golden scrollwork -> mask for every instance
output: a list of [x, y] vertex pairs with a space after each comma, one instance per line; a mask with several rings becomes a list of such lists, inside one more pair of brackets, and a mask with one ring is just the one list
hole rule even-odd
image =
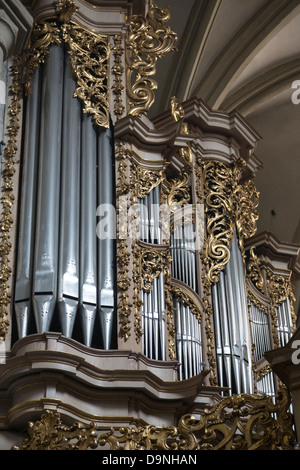
[[115, 96], [114, 103], [114, 113], [118, 121], [123, 115], [125, 110], [125, 106], [123, 104], [122, 96], [124, 88], [122, 80], [122, 76], [124, 71], [124, 68], [122, 64], [122, 57], [124, 52], [123, 43], [123, 38], [121, 34], [115, 34], [113, 38], [114, 44], [112, 49], [114, 60], [114, 64], [112, 68], [112, 72], [114, 76], [114, 82], [112, 86], [112, 91]]
[[164, 197], [169, 208], [171, 212], [174, 212], [185, 205], [190, 203], [191, 198], [190, 189], [189, 176], [186, 172], [181, 177], [172, 179], [171, 181], [167, 182], [166, 181], [167, 185], [164, 189]]
[[59, 28], [56, 22], [52, 21], [42, 21], [34, 25], [29, 41], [28, 46], [22, 54], [23, 70], [24, 77], [23, 79], [25, 86], [25, 94], [27, 95], [31, 93], [32, 79], [34, 72], [39, 66], [45, 62], [46, 57], [49, 53], [50, 47], [55, 44], [61, 44], [62, 42]]
[[91, 423], [87, 425], [76, 422], [70, 426], [65, 425], [61, 420], [59, 413], [46, 410], [42, 415], [40, 420], [33, 422], [29, 422], [28, 431], [28, 436], [23, 442], [21, 446], [13, 446], [12, 450], [69, 450], [82, 450], [93, 449], [98, 446], [97, 442], [96, 427], [95, 423]]
[[10, 88], [11, 99], [8, 112], [8, 120], [6, 143], [3, 154], [2, 173], [2, 199], [1, 197], [2, 209], [0, 223], [0, 298], [0, 340], [4, 341], [8, 331], [9, 323], [7, 315], [7, 309], [11, 301], [10, 284], [12, 271], [10, 258], [12, 246], [11, 231], [14, 222], [12, 216], [13, 205], [15, 200], [13, 179], [15, 172], [15, 159], [17, 151], [17, 141], [20, 125], [20, 118], [21, 106], [20, 101], [22, 94], [22, 85], [21, 81], [22, 69], [22, 63], [20, 56], [16, 56], [11, 69], [12, 82]]
[[103, 127], [109, 127], [109, 77], [108, 68], [110, 52], [110, 45], [108, 36], [97, 34], [82, 27], [71, 20], [72, 15], [78, 10], [73, 0], [63, 0], [57, 3], [57, 20], [45, 20], [35, 24], [27, 47], [22, 55], [25, 90], [26, 94], [30, 93], [32, 79], [34, 72], [45, 60], [52, 45], [66, 44], [70, 55], [71, 62], [77, 85], [74, 96], [81, 100], [83, 104], [83, 111], [91, 115], [96, 125]]
[[247, 265], [247, 277], [252, 281], [255, 286], [260, 292], [264, 293], [264, 280], [263, 275], [261, 269], [261, 263], [259, 259], [255, 253], [255, 248], [256, 247], [252, 246], [249, 251], [250, 254], [249, 259]]
[[152, 4], [149, 9], [147, 16], [134, 15], [130, 18], [129, 25], [129, 34], [126, 43], [126, 66], [128, 109], [129, 114], [138, 116], [147, 113], [155, 99], [154, 90], [157, 89], [157, 84], [152, 77], [156, 72], [156, 63], [158, 59], [163, 57], [167, 53], [175, 50], [174, 45], [177, 39], [176, 35], [166, 24], [170, 17], [168, 8], [162, 9]]
[[270, 397], [246, 394], [235, 395], [223, 398], [216, 406], [205, 409], [198, 422], [193, 415], [183, 415], [176, 426], [165, 426], [145, 425], [137, 427], [129, 426], [118, 428], [110, 428], [107, 432], [97, 433], [95, 423], [84, 425], [77, 422], [68, 427], [61, 422], [59, 414], [49, 411], [43, 414], [40, 420], [34, 423], [29, 423], [28, 436], [20, 446], [13, 446], [12, 450], [85, 450], [89, 449], [118, 450], [184, 451], [213, 450], [294, 450], [295, 434], [293, 428], [292, 416], [289, 411], [290, 403], [290, 397], [287, 389], [283, 388], [276, 393], [276, 403]]
[[77, 86], [74, 96], [80, 99], [84, 105], [83, 112], [92, 116], [93, 120], [97, 126], [109, 128], [109, 106], [108, 93], [109, 85], [108, 64], [110, 53], [110, 45], [108, 36], [100, 35], [84, 29], [72, 21], [62, 26], [63, 38], [68, 45], [73, 71], [76, 78]]
[[135, 172], [133, 184], [135, 187], [136, 194], [138, 198], [142, 199], [146, 197], [150, 192], [164, 180], [164, 170], [155, 170], [134, 165], [134, 170]]
[[[208, 275], [210, 267], [210, 263], [208, 259], [205, 254], [206, 250], [207, 249], [203, 248], [202, 253], [203, 275], [202, 273], [203, 293], [203, 302], [205, 315], [204, 316], [204, 322], [205, 332], [207, 347], [207, 356], [210, 370], [210, 374], [209, 378], [211, 385], [217, 385], [217, 373], [216, 371], [217, 367], [216, 362], [215, 345], [215, 341], [213, 325], [213, 311], [211, 299], [211, 284], [209, 280]], [[204, 242], [204, 247], [206, 245]]]
[[117, 259], [117, 301], [119, 324], [120, 329], [119, 332], [120, 337], [127, 341], [130, 335], [130, 317], [132, 304], [129, 301], [129, 296], [128, 292], [130, 287], [131, 280], [129, 274], [130, 255], [127, 243], [127, 227], [126, 220], [123, 219], [122, 214], [126, 213], [127, 209], [130, 185], [128, 181], [128, 170], [129, 172], [128, 156], [122, 141], [116, 146], [116, 190], [117, 196], [116, 200], [117, 218], [117, 231], [118, 235], [116, 243], [117, 243], [117, 251], [116, 255]]
[[156, 250], [152, 248], [143, 248], [139, 247], [140, 270], [141, 276], [141, 288], [146, 291], [152, 290], [153, 280], [158, 277], [160, 273], [164, 271], [166, 263], [171, 264], [171, 256], [169, 251]]
[[251, 179], [237, 185], [236, 190], [234, 196], [236, 200], [236, 204], [237, 212], [236, 216], [237, 220], [236, 219], [237, 232], [239, 236], [240, 245], [242, 252], [244, 251], [243, 242], [246, 239], [252, 237], [256, 233], [257, 227], [258, 213], [257, 209], [259, 202], [259, 193], [256, 188], [254, 183]]
[[267, 278], [267, 287], [268, 293], [274, 306], [277, 307], [287, 299], [292, 293], [293, 296], [293, 290], [291, 280], [291, 274], [287, 277], [281, 275], [275, 274], [268, 268], [266, 272]]
[[238, 183], [238, 172], [236, 167], [232, 168], [219, 161], [203, 162], [203, 171], [202, 176], [204, 184], [205, 211], [206, 215], [206, 227], [207, 237], [205, 245], [206, 247], [206, 258], [209, 265], [207, 276], [210, 283], [214, 283], [218, 281], [219, 277], [219, 273], [223, 270], [230, 258], [230, 247], [233, 236], [233, 230], [236, 218], [236, 211], [235, 202], [233, 195]]

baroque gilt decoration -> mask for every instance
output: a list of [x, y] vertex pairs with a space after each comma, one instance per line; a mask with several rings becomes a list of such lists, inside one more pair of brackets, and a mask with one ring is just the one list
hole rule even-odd
[[123, 38], [121, 34], [115, 34], [113, 38], [114, 43], [112, 50], [114, 59], [114, 63], [112, 68], [112, 72], [114, 76], [114, 81], [112, 87], [112, 92], [115, 96], [114, 103], [114, 113], [118, 121], [123, 115], [125, 111], [125, 106], [123, 105], [123, 101], [122, 97], [124, 88], [122, 80], [122, 77], [124, 70], [122, 59], [124, 51], [123, 44]]
[[216, 283], [219, 278], [219, 274], [224, 268], [230, 257], [230, 247], [233, 236], [233, 228], [235, 223], [236, 211], [235, 202], [233, 198], [233, 192], [237, 185], [238, 181], [238, 172], [236, 167], [232, 168], [219, 161], [203, 162], [203, 171], [202, 176], [204, 184], [205, 209], [206, 217], [206, 254], [205, 256], [209, 266], [207, 276], [210, 283]]
[[122, 143], [119, 143], [116, 150], [116, 187], [117, 195], [116, 199], [117, 219], [117, 265], [118, 271], [117, 278], [118, 300], [117, 304], [120, 329], [119, 335], [126, 341], [130, 335], [130, 315], [132, 306], [129, 301], [128, 291], [130, 284], [129, 270], [130, 256], [127, 244], [127, 226], [122, 218], [121, 214], [127, 210], [128, 198], [130, 186], [127, 182], [129, 167], [127, 159], [128, 157], [125, 149]]
[[109, 101], [108, 97], [109, 83], [108, 64], [110, 53], [109, 36], [100, 35], [84, 29], [73, 22], [62, 25], [63, 38], [68, 45], [73, 71], [76, 78], [77, 86], [74, 96], [79, 98], [84, 105], [83, 112], [92, 116], [93, 120], [97, 126], [109, 128]]
[[110, 53], [109, 36], [98, 34], [84, 28], [71, 19], [78, 9], [72, 0], [58, 1], [57, 8], [58, 19], [45, 20], [35, 24], [31, 36], [29, 44], [22, 55], [24, 71], [25, 92], [30, 93], [33, 73], [45, 60], [51, 45], [58, 44], [66, 44], [71, 61], [73, 71], [77, 85], [75, 92], [75, 97], [79, 98], [83, 104], [83, 112], [91, 115], [97, 126], [109, 128], [109, 78], [108, 69]]
[[12, 209], [14, 201], [14, 191], [13, 178], [15, 171], [15, 158], [17, 151], [17, 138], [18, 138], [22, 96], [31, 93], [31, 85], [34, 72], [44, 61], [49, 52], [51, 46], [62, 44], [64, 40], [68, 46], [74, 73], [77, 79], [77, 88], [75, 95], [83, 101], [84, 107], [84, 112], [91, 114], [96, 124], [105, 127], [109, 127], [108, 92], [108, 72], [109, 42], [107, 37], [95, 34], [84, 29], [71, 20], [71, 16], [76, 12], [77, 8], [73, 0], [60, 0], [57, 4], [57, 18], [36, 23], [34, 26], [26, 49], [16, 57], [10, 72], [12, 78], [9, 93], [11, 97], [11, 103], [9, 109], [9, 122], [7, 128], [7, 142], [4, 152], [5, 165], [2, 172], [3, 182], [3, 188], [1, 223], [1, 261], [0, 273], [1, 279], [0, 310], [0, 338], [4, 340], [8, 329], [7, 308], [11, 299], [10, 289], [9, 285], [12, 271], [10, 257], [11, 245], [10, 234], [13, 222], [12, 215]]
[[10, 89], [11, 100], [9, 107], [9, 122], [7, 130], [7, 142], [3, 154], [2, 183], [2, 208], [0, 224], [0, 239], [1, 237], [0, 249], [0, 340], [4, 341], [8, 331], [9, 323], [7, 316], [7, 309], [11, 300], [11, 296], [10, 283], [12, 271], [10, 258], [12, 245], [11, 235], [11, 231], [13, 224], [12, 211], [15, 198], [14, 193], [14, 184], [13, 179], [15, 172], [15, 168], [17, 148], [17, 141], [20, 124], [20, 120], [22, 88], [21, 80], [22, 64], [19, 56], [17, 56], [14, 61], [11, 71], [12, 83]]
[[29, 422], [28, 435], [20, 446], [13, 446], [12, 450], [85, 450], [89, 449], [128, 450], [164, 450], [168, 451], [226, 450], [294, 450], [293, 444], [295, 436], [292, 426], [292, 416], [289, 411], [290, 398], [286, 389], [282, 388], [277, 392], [275, 405], [270, 397], [245, 394], [236, 395], [222, 399], [218, 404], [205, 410], [198, 422], [193, 415], [183, 415], [176, 426], [161, 426], [147, 425], [135, 427], [110, 428], [107, 432], [98, 433], [96, 423], [85, 425], [78, 423], [68, 426], [63, 424], [58, 413], [46, 411], [37, 422]]
[[150, 6], [146, 19], [140, 15], [133, 15], [130, 20], [129, 25], [129, 34], [126, 43], [126, 66], [128, 114], [139, 116], [148, 112], [155, 99], [154, 91], [157, 87], [157, 84], [153, 77], [156, 71], [156, 63], [159, 58], [163, 58], [166, 53], [176, 50], [174, 45], [177, 40], [177, 36], [166, 24], [170, 17], [169, 8], [162, 9], [154, 5]]

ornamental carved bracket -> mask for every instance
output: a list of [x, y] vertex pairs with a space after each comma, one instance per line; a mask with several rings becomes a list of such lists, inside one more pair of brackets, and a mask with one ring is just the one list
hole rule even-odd
[[216, 406], [206, 409], [197, 422], [193, 415], [183, 415], [176, 426], [163, 426], [147, 425], [135, 427], [110, 428], [107, 432], [97, 433], [95, 422], [87, 425], [76, 423], [70, 426], [63, 424], [58, 413], [47, 411], [42, 415], [39, 421], [29, 423], [28, 436], [20, 446], [13, 446], [12, 450], [85, 450], [89, 449], [106, 450], [163, 450], [167, 451], [228, 450], [294, 450], [293, 444], [295, 440], [295, 434], [292, 427], [292, 416], [289, 411], [290, 399], [287, 389], [283, 388], [277, 392], [275, 405], [271, 397], [245, 394], [235, 395], [222, 399]]
[[157, 90], [157, 84], [153, 77], [156, 72], [156, 63], [159, 58], [163, 58], [166, 53], [175, 50], [174, 44], [177, 40], [177, 36], [166, 24], [170, 17], [168, 8], [162, 9], [154, 5], [150, 7], [146, 19], [140, 15], [132, 16], [129, 23], [129, 34], [126, 43], [126, 68], [128, 108], [128, 114], [139, 116], [147, 113], [155, 99], [154, 90]]

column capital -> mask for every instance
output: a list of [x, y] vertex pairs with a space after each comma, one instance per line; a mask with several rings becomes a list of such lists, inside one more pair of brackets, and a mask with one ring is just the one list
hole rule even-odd
[[3, 59], [6, 60], [11, 56], [21, 51], [26, 43], [33, 24], [33, 18], [20, 0], [0, 0], [0, 46], [3, 51]]

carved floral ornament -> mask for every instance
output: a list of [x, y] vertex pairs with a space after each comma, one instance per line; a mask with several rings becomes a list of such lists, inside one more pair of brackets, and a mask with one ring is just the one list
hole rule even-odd
[[181, 450], [280, 450], [293, 450], [293, 444], [295, 437], [292, 425], [292, 416], [289, 411], [290, 399], [288, 392], [283, 388], [277, 392], [275, 405], [270, 397], [244, 394], [236, 395], [222, 399], [216, 406], [206, 409], [198, 421], [191, 415], [184, 415], [179, 421], [177, 426], [161, 426], [147, 425], [136, 427], [111, 428], [107, 432], [99, 433], [95, 422], [85, 425], [77, 422], [70, 426], [63, 424], [59, 414], [51, 411], [46, 411], [37, 422], [29, 422], [28, 435], [20, 446], [13, 446], [12, 450], [85, 450], [89, 449], [106, 450], [164, 450], [168, 451]]

